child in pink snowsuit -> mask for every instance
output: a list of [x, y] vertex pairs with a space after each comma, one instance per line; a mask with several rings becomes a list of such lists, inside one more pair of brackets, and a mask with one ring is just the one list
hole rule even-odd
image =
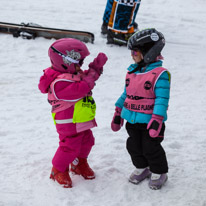
[[89, 70], [83, 71], [80, 69], [86, 56], [90, 54], [85, 44], [77, 39], [65, 38], [56, 41], [49, 47], [49, 55], [52, 66], [44, 70], [44, 74], [40, 79], [39, 85], [40, 92], [48, 94], [48, 101], [52, 107], [52, 114], [57, 131], [59, 135], [59, 146], [53, 158], [52, 163], [53, 165], [50, 178], [67, 188], [72, 187], [72, 182], [69, 174], [69, 170], [76, 174], [81, 175], [86, 179], [94, 179], [95, 175], [93, 171], [89, 166], [87, 162], [87, 158], [94, 143], [94, 138], [91, 129], [96, 126], [95, 115], [96, 105], [91, 92], [95, 85], [95, 82], [102, 73], [104, 65], [108, 59], [104, 53], [99, 53], [97, 57], [89, 65]]

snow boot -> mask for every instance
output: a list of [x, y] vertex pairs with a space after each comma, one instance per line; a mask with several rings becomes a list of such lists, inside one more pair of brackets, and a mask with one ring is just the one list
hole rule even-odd
[[71, 172], [73, 172], [75, 174], [81, 175], [86, 179], [94, 179], [95, 177], [94, 171], [92, 170], [88, 164], [87, 159], [85, 158], [76, 158], [71, 164]]
[[108, 28], [108, 23], [104, 22], [103, 23], [101, 27], [101, 34], [103, 35], [107, 35], [108, 30], [107, 26]]
[[134, 23], [134, 32], [140, 31], [139, 30], [138, 25], [135, 21]]
[[61, 172], [57, 170], [57, 169], [53, 167], [50, 175], [50, 179], [51, 179], [58, 182], [61, 185], [65, 188], [72, 188], [72, 183], [71, 179], [69, 175], [69, 170], [68, 168], [65, 172]]
[[156, 190], [161, 189], [161, 188], [165, 183], [167, 181], [168, 177], [166, 173], [162, 174], [156, 174], [152, 173], [149, 183], [149, 187], [154, 190]]
[[133, 33], [121, 33], [115, 32], [109, 29], [107, 35], [107, 44], [115, 44], [121, 46], [125, 45], [126, 47], [129, 38], [131, 37]]
[[138, 184], [145, 179], [150, 177], [151, 173], [149, 169], [147, 168], [143, 168], [145, 169], [137, 169], [131, 174], [129, 178], [129, 182], [133, 183], [134, 184]]

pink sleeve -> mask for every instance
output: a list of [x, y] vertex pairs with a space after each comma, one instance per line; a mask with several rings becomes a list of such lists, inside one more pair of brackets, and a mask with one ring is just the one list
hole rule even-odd
[[38, 86], [39, 90], [43, 93], [48, 93], [48, 90], [50, 85], [52, 81], [54, 81], [57, 76], [61, 74], [60, 73], [50, 68], [45, 69], [43, 72], [45, 73], [41, 76]]
[[57, 98], [63, 100], [74, 100], [82, 98], [88, 94], [91, 90], [89, 86], [85, 81], [75, 82], [61, 81], [59, 81], [55, 83], [54, 88], [55, 93]]

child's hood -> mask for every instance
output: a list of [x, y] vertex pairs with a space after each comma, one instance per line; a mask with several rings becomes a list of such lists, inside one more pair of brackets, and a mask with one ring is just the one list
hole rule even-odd
[[57, 76], [61, 74], [61, 73], [50, 68], [45, 69], [43, 72], [45, 73], [41, 76], [38, 86], [39, 90], [43, 93], [48, 93], [48, 91], [50, 84], [54, 81]]

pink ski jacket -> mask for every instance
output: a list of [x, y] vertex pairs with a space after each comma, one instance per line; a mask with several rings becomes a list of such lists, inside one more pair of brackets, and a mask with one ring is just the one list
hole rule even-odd
[[67, 74], [56, 71], [50, 67], [45, 69], [43, 74], [40, 79], [38, 87], [42, 93], [47, 93], [49, 102], [52, 106], [52, 111], [55, 123], [56, 123], [56, 128], [58, 133], [66, 136], [75, 134], [89, 129], [93, 127], [97, 126], [95, 119], [85, 122], [77, 123], [73, 123], [72, 118], [73, 120], [74, 109], [75, 103], [87, 96], [91, 96], [91, 89], [86, 81], [82, 81], [82, 77], [84, 76], [87, 71], [81, 73], [76, 75], [72, 74]]

